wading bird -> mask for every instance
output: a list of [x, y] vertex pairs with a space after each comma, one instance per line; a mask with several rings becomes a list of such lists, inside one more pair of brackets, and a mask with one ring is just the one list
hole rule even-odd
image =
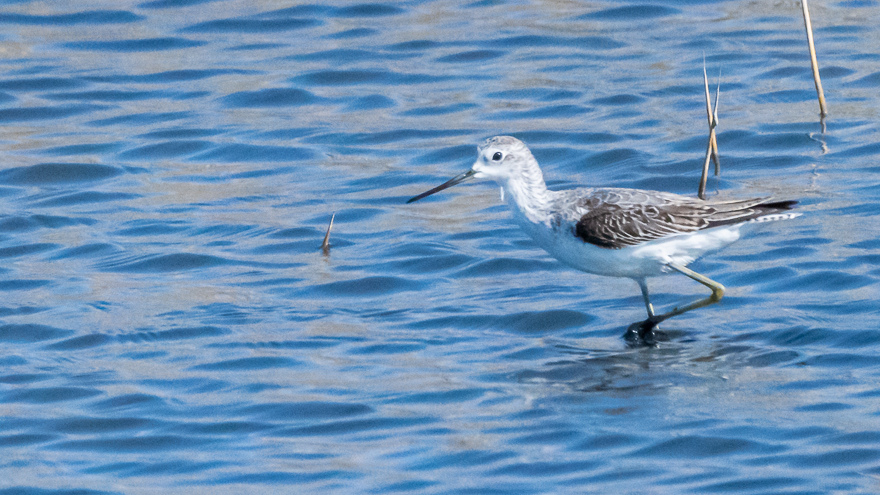
[[[524, 143], [510, 136], [497, 136], [487, 140], [478, 147], [478, 157], [471, 169], [432, 189], [409, 199], [410, 203], [470, 179], [491, 179], [498, 183], [517, 223], [546, 251], [565, 264], [585, 272], [605, 276], [631, 278], [640, 287], [648, 315], [648, 319], [632, 324], [628, 329], [629, 334], [636, 334], [644, 342], [653, 342], [653, 331], [659, 323], [671, 317], [718, 302], [725, 292], [722, 285], [689, 269], [687, 265], [706, 253], [720, 249], [739, 239], [743, 227], [755, 223], [793, 218], [799, 214], [789, 211], [797, 201], [775, 201], [765, 198], [726, 200], [703, 200], [666, 192], [621, 188], [586, 188], [552, 191], [547, 188], [539, 165]], [[650, 301], [646, 278], [675, 270], [709, 288], [712, 295], [661, 314], [656, 314]]]

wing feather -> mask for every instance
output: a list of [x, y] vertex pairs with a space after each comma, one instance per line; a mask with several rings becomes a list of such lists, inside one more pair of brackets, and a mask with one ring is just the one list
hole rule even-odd
[[755, 198], [742, 200], [708, 201], [667, 193], [626, 189], [601, 189], [584, 191], [590, 194], [577, 199], [574, 206], [580, 215], [574, 227], [574, 234], [585, 242], [609, 249], [618, 249], [669, 236], [689, 233], [708, 228], [745, 222], [762, 216], [791, 208], [795, 202], [783, 202], [769, 203], [767, 198]]

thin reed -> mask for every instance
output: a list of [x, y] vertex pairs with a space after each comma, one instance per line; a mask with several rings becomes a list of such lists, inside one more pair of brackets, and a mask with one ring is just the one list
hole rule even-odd
[[325, 254], [329, 254], [330, 245], [329, 240], [335, 217], [335, 211], [331, 217], [321, 248]]
[[823, 119], [827, 116], [827, 109], [819, 72], [814, 42], [811, 22], [807, 0], [802, 0], [802, 8], [810, 55], [812, 70], [820, 108], [820, 118]]
[[698, 189], [698, 197], [705, 200], [705, 193], [708, 177], [709, 163], [714, 160], [715, 166], [715, 175], [720, 175], [720, 161], [718, 157], [718, 151], [716, 133], [718, 100], [720, 92], [720, 81], [716, 93], [714, 108], [711, 101], [705, 64], [704, 61], [704, 83], [707, 115], [709, 127], [709, 135], [706, 154], [701, 177]]

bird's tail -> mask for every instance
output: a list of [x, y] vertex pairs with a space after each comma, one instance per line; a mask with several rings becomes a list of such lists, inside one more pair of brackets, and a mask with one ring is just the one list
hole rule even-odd
[[791, 210], [798, 202], [795, 200], [788, 200], [784, 201], [781, 201], [769, 203], [763, 203], [757, 206], [770, 210], [780, 210], [778, 211], [787, 210]]
[[756, 222], [765, 222], [791, 219], [801, 215], [801, 213], [795, 212], [789, 212], [798, 202], [794, 200], [787, 200], [768, 203], [762, 203], [753, 208], [762, 212], [749, 221]]

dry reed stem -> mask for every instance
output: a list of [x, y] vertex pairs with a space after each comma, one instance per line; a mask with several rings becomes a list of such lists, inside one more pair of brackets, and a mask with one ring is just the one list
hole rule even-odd
[[708, 123], [710, 130], [710, 136], [712, 151], [711, 157], [715, 165], [715, 174], [716, 176], [720, 174], [720, 161], [718, 155], [718, 151], [717, 140], [713, 131], [714, 128], [717, 124], [717, 108], [718, 94], [720, 91], [720, 80], [716, 95], [715, 108], [714, 113], [710, 101], [710, 97], [706, 72], [706, 68], [705, 59], [704, 60], [704, 82], [706, 101]]
[[331, 229], [332, 229], [335, 217], [335, 211], [331, 217], [329, 225], [326, 233], [321, 247], [325, 254], [329, 253], [330, 246], [329, 241]]
[[720, 161], [718, 160], [717, 141], [715, 129], [717, 125], [717, 114], [718, 100], [720, 92], [720, 81], [716, 94], [714, 109], [712, 104], [708, 86], [708, 78], [706, 72], [705, 62], [704, 65], [704, 83], [707, 113], [709, 124], [709, 136], [706, 154], [700, 182], [698, 189], [698, 197], [705, 200], [705, 189], [707, 184], [709, 163], [714, 160], [715, 164], [715, 175], [720, 175]]
[[712, 122], [710, 125], [710, 138], [713, 151], [712, 156], [715, 166], [714, 172], [716, 177], [720, 175], [720, 159], [718, 153], [718, 149], [715, 129], [718, 123], [718, 104], [720, 93], [720, 70], [719, 73], [719, 77], [712, 113], [713, 111]]
[[813, 37], [811, 22], [808, 7], [807, 0], [802, 0], [802, 4], [803, 14], [809, 49], [811, 60], [811, 65], [816, 89], [820, 108], [820, 118], [823, 119], [827, 116], [827, 108], [825, 102], [824, 92], [821, 83]]

